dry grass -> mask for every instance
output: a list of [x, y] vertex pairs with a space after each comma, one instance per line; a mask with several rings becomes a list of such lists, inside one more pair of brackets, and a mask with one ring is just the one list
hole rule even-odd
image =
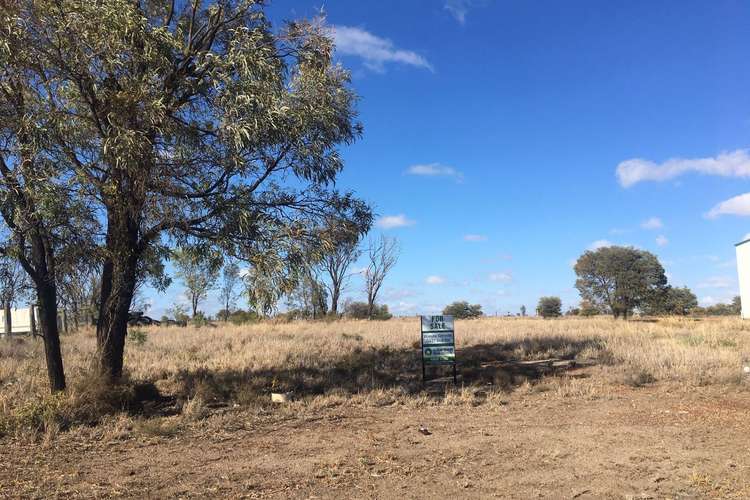
[[[558, 397], [603, 397], [613, 386], [625, 384], [636, 387], [658, 381], [685, 387], [742, 382], [741, 361], [750, 357], [750, 324], [737, 319], [665, 319], [657, 321], [615, 321], [609, 318], [552, 320], [491, 318], [456, 322], [458, 354], [464, 385], [439, 396], [439, 402], [421, 387], [418, 352], [419, 326], [415, 317], [379, 322], [360, 321], [267, 323], [239, 326], [148, 328], [144, 337], [128, 341], [125, 363], [131, 383], [105, 395], [87, 375], [96, 342], [91, 331], [81, 331], [63, 338], [64, 357], [71, 389], [63, 396], [48, 397], [41, 342], [17, 338], [0, 341], [0, 434], [31, 428], [50, 433], [76, 423], [95, 423], [100, 415], [124, 412], [136, 418], [157, 414], [180, 413], [184, 423], [204, 419], [216, 407], [267, 407], [270, 390], [292, 390], [308, 408], [346, 404], [502, 404], [503, 391], [547, 392]], [[597, 376], [581, 379], [566, 377], [546, 377], [538, 380], [525, 374], [483, 367], [483, 363], [498, 360], [531, 360], [553, 358], [588, 360], [600, 366]], [[171, 423], [139, 423], [141, 428], [152, 433], [172, 433], [178, 424]]]

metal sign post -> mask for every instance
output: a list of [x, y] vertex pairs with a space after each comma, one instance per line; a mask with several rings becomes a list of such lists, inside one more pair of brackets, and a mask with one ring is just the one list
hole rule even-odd
[[426, 366], [452, 365], [454, 384], [457, 383], [457, 371], [455, 349], [454, 320], [452, 315], [440, 315], [438, 316], [421, 316], [421, 352], [423, 383], [426, 382]]

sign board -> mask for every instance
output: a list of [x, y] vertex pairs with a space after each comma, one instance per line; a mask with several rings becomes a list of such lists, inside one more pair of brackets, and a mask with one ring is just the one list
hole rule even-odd
[[435, 316], [421, 316], [421, 355], [422, 361], [423, 381], [426, 381], [426, 366], [447, 365], [453, 365], [454, 384], [456, 381], [456, 361], [455, 346], [454, 323], [453, 317], [449, 315], [437, 315]]

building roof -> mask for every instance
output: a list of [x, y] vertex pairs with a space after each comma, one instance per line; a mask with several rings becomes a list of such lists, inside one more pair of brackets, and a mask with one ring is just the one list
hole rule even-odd
[[735, 244], [735, 247], [742, 245], [746, 243], [750, 242], [750, 238], [749, 238]]

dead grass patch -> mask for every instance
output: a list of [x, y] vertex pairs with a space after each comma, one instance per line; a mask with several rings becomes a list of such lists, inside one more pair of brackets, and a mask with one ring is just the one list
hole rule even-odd
[[[201, 421], [215, 409], [228, 407], [271, 408], [270, 391], [293, 391], [299, 402], [312, 408], [351, 404], [379, 406], [398, 404], [417, 406], [434, 404], [485, 405], [512, 391], [527, 391], [549, 397], [604, 397], [611, 385], [643, 386], [657, 382], [689, 387], [742, 383], [741, 361], [750, 357], [750, 326], [738, 319], [726, 318], [693, 321], [689, 318], [668, 318], [652, 322], [616, 321], [609, 318], [545, 320], [530, 318], [489, 318], [455, 323], [461, 379], [458, 389], [449, 385], [425, 392], [422, 384], [418, 349], [419, 329], [418, 318], [404, 318], [381, 322], [353, 321], [321, 322], [262, 322], [245, 326], [223, 325], [213, 328], [145, 328], [140, 342], [128, 343], [125, 362], [131, 380], [114, 388], [101, 388], [88, 373], [95, 347], [94, 332], [85, 329], [62, 338], [70, 389], [65, 395], [48, 396], [41, 341], [27, 338], [12, 338], [0, 342], [0, 434], [13, 434], [21, 428], [51, 435], [75, 425], [94, 425], [111, 415], [124, 414], [134, 418], [180, 414], [186, 422]], [[552, 358], [584, 361], [601, 367], [591, 378], [556, 377], [519, 366], [492, 366], [498, 362], [530, 361]]]

